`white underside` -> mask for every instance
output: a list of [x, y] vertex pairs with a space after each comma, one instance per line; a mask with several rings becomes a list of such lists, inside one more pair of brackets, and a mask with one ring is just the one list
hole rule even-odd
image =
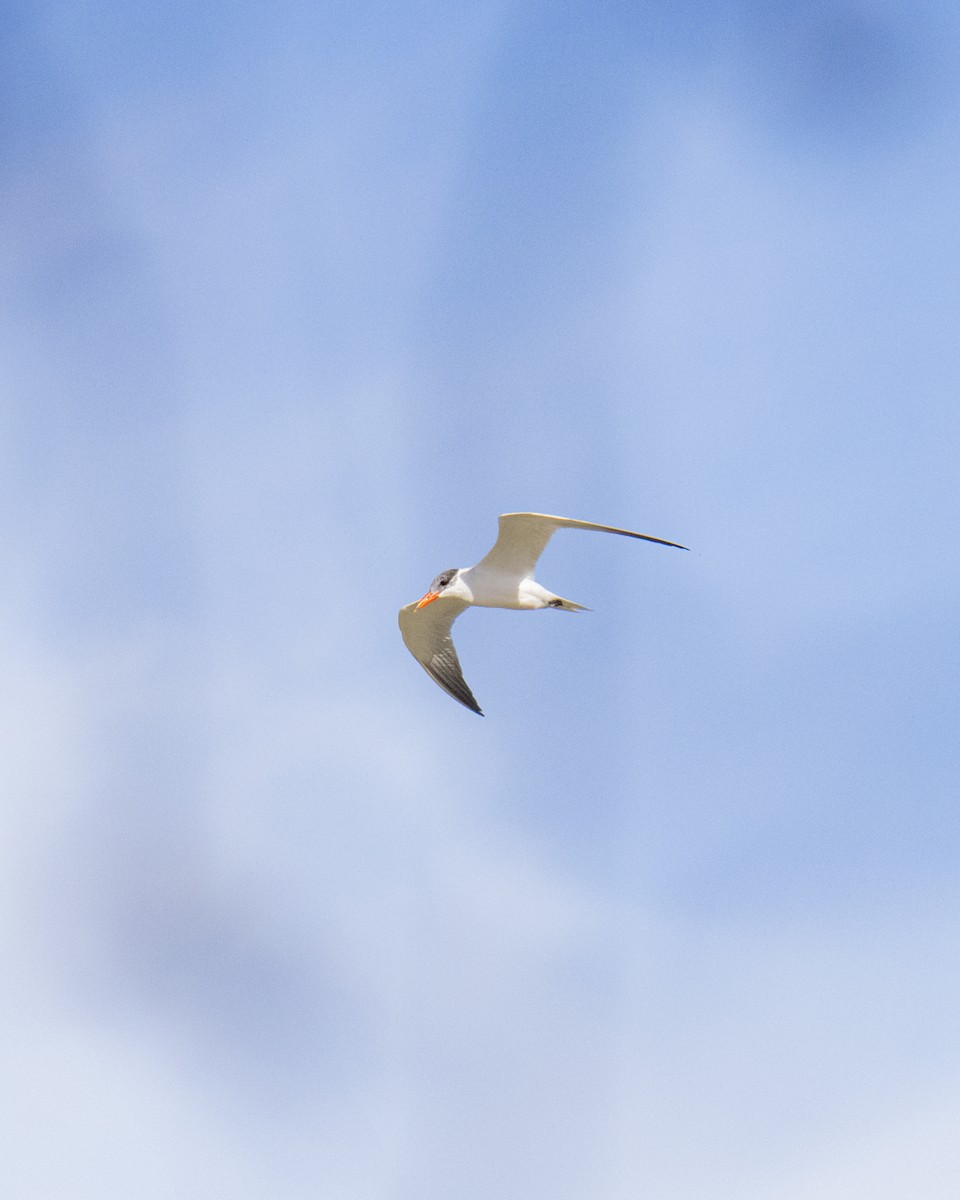
[[520, 579], [502, 574], [485, 571], [475, 567], [461, 573], [459, 581], [465, 598], [468, 591], [471, 597], [468, 602], [478, 606], [521, 610], [545, 608], [558, 597], [530, 578]]

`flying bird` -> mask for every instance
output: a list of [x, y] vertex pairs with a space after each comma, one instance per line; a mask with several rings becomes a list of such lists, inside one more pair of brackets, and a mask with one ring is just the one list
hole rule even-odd
[[469, 606], [526, 610], [550, 608], [573, 612], [586, 611], [586, 607], [562, 598], [542, 587], [534, 578], [536, 564], [556, 529], [569, 528], [617, 534], [686, 550], [680, 544], [623, 529], [567, 518], [536, 513], [510, 513], [499, 516], [499, 535], [492, 549], [474, 567], [447, 569], [436, 576], [423, 598], [400, 609], [399, 626], [406, 646], [435, 682], [456, 700], [482, 717], [483, 713], [463, 676], [450, 630], [455, 620]]

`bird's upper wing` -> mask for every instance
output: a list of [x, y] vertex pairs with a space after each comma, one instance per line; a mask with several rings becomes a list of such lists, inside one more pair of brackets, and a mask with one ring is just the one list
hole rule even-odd
[[452, 623], [468, 606], [465, 602], [452, 598], [442, 598], [418, 610], [414, 602], [405, 606], [399, 611], [399, 626], [406, 646], [437, 684], [458, 701], [479, 715], [484, 715], [464, 679], [451, 634]]
[[538, 560], [556, 529], [569, 528], [604, 532], [622, 535], [683, 549], [687, 548], [666, 540], [627, 530], [573, 519], [536, 513], [508, 513], [499, 517], [499, 535], [493, 547], [477, 566], [493, 571], [528, 578], [532, 577]]

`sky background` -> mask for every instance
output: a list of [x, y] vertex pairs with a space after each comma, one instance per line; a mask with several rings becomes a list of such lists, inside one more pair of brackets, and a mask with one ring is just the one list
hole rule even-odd
[[[960, 757], [958, 753], [960, 341], [960, 9], [945, 0], [649, 0], [643, 3], [100, 3], [8, 3], [0, 20], [0, 1049], [2, 1191], [18, 1200], [491, 1200], [954, 1200], [960, 1168]], [[690, 545], [691, 554], [571, 530], [557, 535], [540, 564], [544, 585], [596, 610], [589, 614], [470, 612], [456, 627], [463, 670], [487, 716], [481, 721], [436, 688], [403, 648], [395, 616], [444, 567], [473, 564], [492, 544], [499, 512], [528, 509], [624, 526]]]

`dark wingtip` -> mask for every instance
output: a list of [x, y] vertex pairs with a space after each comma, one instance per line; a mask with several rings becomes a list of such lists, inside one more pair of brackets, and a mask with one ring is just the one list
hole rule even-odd
[[[630, 535], [653, 543], [662, 545], [667, 547], [676, 548], [683, 550], [691, 549], [679, 543], [675, 543], [666, 539], [654, 537], [650, 535], [640, 534], [631, 534]], [[616, 530], [613, 532], [622, 532]]]

